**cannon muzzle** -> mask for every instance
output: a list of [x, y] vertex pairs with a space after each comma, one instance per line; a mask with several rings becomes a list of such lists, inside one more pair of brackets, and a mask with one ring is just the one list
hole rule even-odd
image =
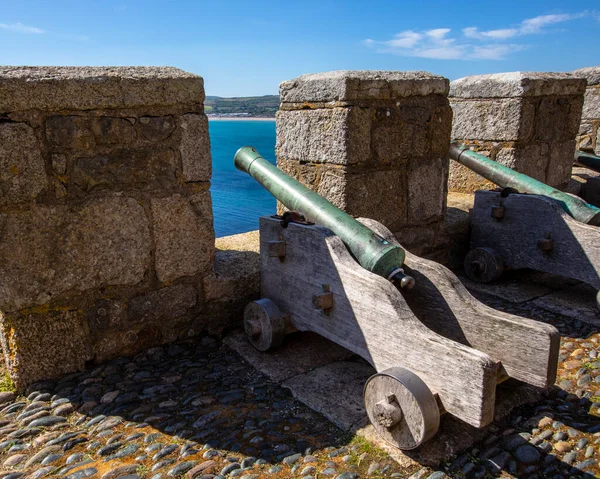
[[316, 193], [284, 173], [266, 160], [252, 146], [246, 146], [239, 149], [233, 158], [236, 168], [249, 174], [290, 210], [300, 211], [307, 220], [326, 227], [340, 237], [350, 252], [362, 267], [393, 282], [402, 288], [410, 289], [414, 284], [414, 280], [404, 274], [402, 267], [405, 257], [405, 251], [399, 246], [392, 244]]
[[600, 209], [587, 203], [581, 199], [558, 190], [528, 176], [513, 170], [471, 150], [467, 147], [454, 141], [450, 146], [449, 157], [501, 187], [514, 189], [521, 193], [527, 193], [545, 196], [556, 200], [565, 211], [577, 221], [596, 226], [600, 225]]
[[600, 156], [595, 155], [591, 153], [575, 150], [575, 163], [581, 166], [583, 166], [593, 170], [600, 173]]

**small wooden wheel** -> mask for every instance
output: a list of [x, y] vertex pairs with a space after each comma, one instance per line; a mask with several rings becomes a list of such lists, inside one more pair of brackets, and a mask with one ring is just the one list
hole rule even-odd
[[251, 344], [259, 351], [266, 351], [276, 348], [281, 345], [285, 334], [285, 324], [283, 316], [278, 307], [270, 299], [265, 298], [249, 303], [244, 310], [244, 328]]
[[395, 447], [404, 450], [414, 449], [434, 436], [439, 428], [440, 416], [439, 408], [435, 398], [425, 383], [415, 374], [401, 367], [393, 367], [369, 377], [365, 386], [364, 393], [365, 406], [370, 421], [380, 436]]
[[466, 256], [464, 263], [464, 268], [467, 275], [471, 280], [483, 283], [487, 283], [499, 278], [503, 272], [504, 268], [501, 256], [493, 249], [485, 247], [479, 247], [471, 250]]

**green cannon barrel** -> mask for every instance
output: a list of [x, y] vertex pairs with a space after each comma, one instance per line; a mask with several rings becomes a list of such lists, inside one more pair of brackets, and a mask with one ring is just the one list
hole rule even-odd
[[394, 282], [399, 282], [401, 287], [411, 288], [415, 281], [404, 274], [401, 268], [405, 258], [405, 252], [401, 247], [391, 244], [355, 219], [319, 195], [284, 173], [266, 160], [252, 147], [247, 146], [239, 149], [235, 155], [234, 162], [236, 168], [249, 174], [282, 203], [291, 210], [299, 211], [307, 220], [326, 227], [339, 236], [362, 267], [376, 274]]
[[575, 162], [579, 165], [584, 166], [595, 171], [600, 172], [600, 157], [596, 155], [586, 152], [575, 150]]
[[600, 209], [587, 203], [581, 199], [558, 190], [528, 176], [513, 170], [477, 153], [470, 150], [465, 146], [453, 141], [449, 152], [450, 158], [465, 166], [492, 182], [504, 188], [513, 188], [519, 192], [546, 196], [558, 201], [564, 211], [577, 220], [584, 223], [596, 226], [600, 225]]

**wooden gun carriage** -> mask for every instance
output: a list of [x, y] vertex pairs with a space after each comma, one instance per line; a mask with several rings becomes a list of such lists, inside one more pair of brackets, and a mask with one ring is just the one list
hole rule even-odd
[[[357, 251], [331, 229], [319, 225], [284, 221], [276, 217], [261, 217], [260, 222], [261, 273], [261, 299], [248, 305], [244, 315], [244, 325], [251, 343], [259, 350], [266, 351], [281, 344], [285, 334], [295, 330], [316, 332], [362, 357], [375, 367], [377, 373], [367, 381], [364, 391], [365, 408], [372, 425], [386, 441], [401, 449], [413, 449], [434, 436], [438, 430], [441, 413], [447, 412], [476, 427], [483, 427], [493, 420], [497, 385], [510, 377], [540, 387], [547, 387], [555, 381], [560, 334], [552, 326], [494, 310], [479, 302], [470, 295], [453, 273], [444, 267], [406, 252], [401, 270], [393, 269], [390, 275], [370, 271], [361, 263], [363, 251]], [[270, 190], [282, 185], [293, 186], [292, 199], [284, 195], [283, 203], [290, 207], [298, 199], [316, 195], [269, 164], [253, 150], [241, 149], [236, 155], [236, 166], [249, 173]], [[382, 225], [372, 220], [361, 219], [359, 224], [367, 227], [386, 248], [402, 249], [392, 234]], [[341, 222], [348, 221], [334, 205], [319, 203]], [[302, 211], [310, 219], [320, 215], [312, 211]]]
[[[600, 209], [585, 202], [581, 199], [550, 187], [534, 179], [498, 164], [481, 155], [454, 144], [450, 151], [451, 158], [472, 169], [505, 189], [501, 191], [476, 191], [474, 206], [471, 216], [471, 250], [465, 258], [465, 271], [471, 279], [481, 282], [489, 282], [499, 278], [504, 270], [528, 268], [582, 281], [600, 291]], [[600, 292], [595, 298], [600, 309]], [[577, 158], [584, 158], [582, 153]]]

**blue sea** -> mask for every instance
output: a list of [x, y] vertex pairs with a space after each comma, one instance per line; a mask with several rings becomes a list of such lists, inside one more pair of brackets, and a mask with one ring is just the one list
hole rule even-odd
[[237, 170], [233, 163], [234, 154], [241, 146], [253, 145], [263, 157], [275, 164], [275, 146], [276, 138], [275, 121], [227, 120], [209, 120], [209, 128], [213, 168], [211, 192], [212, 196], [215, 230], [216, 237], [220, 237], [258, 229], [258, 217], [276, 213], [276, 199], [257, 182], [247, 174]]

